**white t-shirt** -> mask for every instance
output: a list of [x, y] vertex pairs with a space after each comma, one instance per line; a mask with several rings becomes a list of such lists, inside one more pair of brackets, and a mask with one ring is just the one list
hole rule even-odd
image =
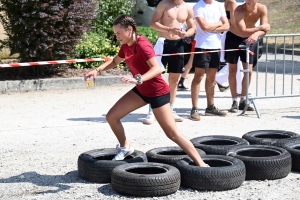
[[[223, 4], [220, 3], [214, 0], [212, 4], [205, 4], [204, 0], [200, 0], [195, 4], [193, 8], [194, 12], [194, 18], [199, 17], [203, 18], [207, 23], [214, 23], [219, 22], [222, 16], [226, 17], [226, 13]], [[219, 33], [214, 33], [203, 31], [198, 23], [195, 18], [197, 32], [195, 37], [196, 43], [196, 48], [211, 49], [220, 49], [221, 47], [221, 34]]]

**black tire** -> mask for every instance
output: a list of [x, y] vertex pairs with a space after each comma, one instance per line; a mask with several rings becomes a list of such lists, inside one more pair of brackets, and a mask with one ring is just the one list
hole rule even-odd
[[91, 182], [100, 183], [110, 183], [111, 179], [111, 173], [114, 168], [120, 165], [128, 163], [143, 162], [147, 162], [147, 158], [144, 152], [135, 150], [133, 154], [129, 156], [127, 156], [124, 160], [120, 161], [112, 161], [113, 157], [117, 154], [116, 149], [112, 148], [108, 148], [104, 149], [97, 149], [82, 153], [78, 158], [78, 170], [79, 176], [83, 179]]
[[182, 186], [198, 190], [213, 190], [217, 191], [234, 189], [239, 187], [245, 181], [246, 171], [244, 163], [240, 160], [228, 156], [220, 155], [207, 155], [202, 158], [210, 167], [201, 167], [195, 166], [194, 162], [189, 158], [185, 158], [181, 160], [177, 163], [178, 168], [181, 174], [181, 184]]
[[115, 168], [112, 173], [111, 184], [112, 188], [117, 192], [124, 195], [137, 196], [144, 197], [163, 196], [175, 193], [179, 189], [180, 185], [180, 173], [178, 169], [172, 166], [160, 163], [132, 163], [122, 165]]
[[274, 146], [262, 145], [247, 145], [236, 147], [230, 150], [227, 155], [234, 157], [243, 161], [246, 167], [246, 180], [273, 180], [283, 178], [287, 176], [291, 171], [291, 154], [286, 150], [282, 148]]
[[286, 143], [287, 144], [283, 145], [283, 148], [287, 150], [291, 155], [292, 159], [292, 170], [295, 171], [300, 171], [300, 141], [296, 141], [298, 142], [294, 142]]
[[226, 155], [227, 151], [232, 148], [238, 146], [245, 145], [249, 145], [248, 141], [242, 138], [231, 136], [216, 135], [212, 135], [210, 136], [204, 136], [191, 139], [191, 141], [196, 148], [201, 149], [208, 155], [212, 154], [215, 155]]
[[270, 145], [275, 146], [282, 147], [285, 143], [297, 140], [300, 140], [300, 135], [296, 133], [288, 131], [278, 130], [255, 130], [257, 131], [253, 131], [245, 133], [242, 137], [243, 138], [247, 140], [250, 144], [259, 145]]
[[[182, 159], [185, 158], [190, 157], [179, 147], [176, 146], [172, 147], [165, 147], [155, 148], [150, 150], [146, 152], [146, 157], [147, 155], [148, 162], [152, 162], [161, 163], [172, 165], [172, 166], [177, 167], [177, 162]], [[201, 157], [202, 157], [207, 154], [202, 150], [197, 148], [196, 149]]]

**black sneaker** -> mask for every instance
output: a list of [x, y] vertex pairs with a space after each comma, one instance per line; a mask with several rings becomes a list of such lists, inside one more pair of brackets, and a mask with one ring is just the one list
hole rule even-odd
[[[239, 110], [244, 110], [244, 109], [246, 106], [246, 101], [244, 100], [242, 101], [240, 101], [239, 106]], [[247, 111], [254, 111], [254, 108], [249, 105], [247, 109]]]
[[225, 117], [227, 114], [227, 112], [221, 111], [217, 108], [216, 108], [214, 105], [212, 109], [206, 108], [205, 113], [205, 115], [210, 116], [220, 116]]
[[225, 87], [216, 82], [218, 86], [220, 92], [224, 92], [229, 89], [229, 86]]
[[186, 91], [184, 90], [189, 90], [189, 88], [185, 87], [184, 83], [180, 82], [178, 84], [177, 90]]
[[235, 100], [234, 100], [230, 109], [229, 108], [229, 112], [236, 113], [238, 112], [238, 102]]

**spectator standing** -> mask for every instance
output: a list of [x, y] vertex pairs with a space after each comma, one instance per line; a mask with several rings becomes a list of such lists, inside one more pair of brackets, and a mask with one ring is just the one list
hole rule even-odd
[[[196, 46], [195, 51], [198, 52], [217, 51], [221, 49], [221, 33], [229, 29], [229, 25], [228, 20], [226, 16], [225, 10], [223, 5], [218, 2], [214, 0], [200, 0], [193, 7], [196, 24]], [[194, 78], [193, 78], [191, 87], [192, 107], [190, 118], [193, 120], [198, 121], [200, 120], [200, 116], [198, 112], [198, 99], [200, 88], [200, 84], [206, 72], [205, 89], [207, 101], [207, 107], [205, 111], [205, 115], [226, 116], [227, 112], [221, 111], [215, 107], [214, 102], [214, 90], [216, 79], [216, 74], [220, 64], [220, 52], [214, 52], [212, 53], [198, 53], [194, 55], [193, 65], [195, 68]]]

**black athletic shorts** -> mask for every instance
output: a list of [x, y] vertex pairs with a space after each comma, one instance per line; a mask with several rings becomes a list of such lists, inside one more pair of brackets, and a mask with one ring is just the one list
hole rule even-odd
[[[193, 65], [196, 68], [219, 68], [220, 64], [220, 53], [218, 52], [213, 52], [211, 53], [202, 53], [194, 54]], [[195, 48], [195, 52], [200, 52], [213, 51], [217, 51], [221, 49], [209, 49]]]
[[169, 93], [165, 95], [154, 97], [147, 97], [141, 94], [135, 86], [132, 90], [134, 92], [139, 96], [146, 102], [149, 103], [152, 109], [158, 108], [168, 103], [170, 103], [170, 93]]
[[[162, 60], [161, 58], [162, 63], [165, 67], [166, 68], [168, 73], [183, 73], [184, 71], [184, 55], [175, 55], [173, 56], [162, 56]], [[184, 43], [182, 39], [175, 40], [171, 40], [165, 39], [164, 42], [164, 47], [163, 54], [180, 53], [184, 53]]]
[[[226, 35], [225, 46], [225, 50], [232, 49], [236, 49], [240, 48], [239, 45], [246, 45], [246, 43], [245, 42], [247, 38], [243, 38], [236, 35], [228, 31]], [[246, 63], [246, 51], [244, 50], [240, 50], [236, 51], [226, 51], [225, 54], [225, 61], [231, 64], [237, 64], [239, 56], [241, 60], [241, 61], [245, 63]], [[257, 52], [257, 48], [258, 42], [254, 43], [249, 46], [249, 50], [253, 52]], [[257, 55], [253, 55], [249, 54], [249, 64], [253, 64], [254, 59], [255, 58], [253, 57]]]

